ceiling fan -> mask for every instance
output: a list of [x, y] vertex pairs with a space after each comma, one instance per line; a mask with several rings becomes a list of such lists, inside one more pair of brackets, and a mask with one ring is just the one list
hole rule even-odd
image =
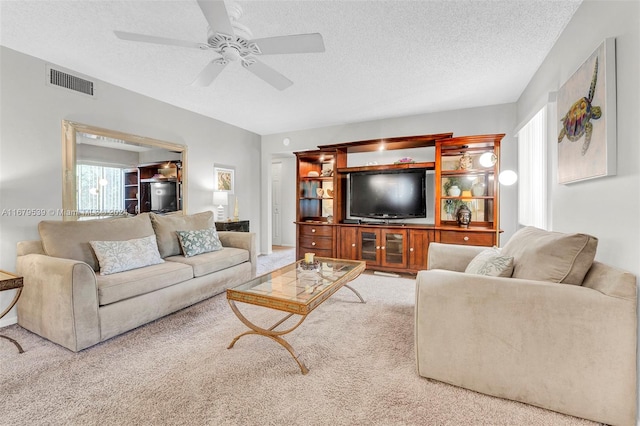
[[209, 25], [207, 43], [201, 43], [120, 31], [113, 31], [118, 38], [125, 40], [208, 50], [212, 50], [221, 56], [214, 59], [201, 71], [192, 84], [202, 86], [209, 86], [230, 62], [240, 61], [243, 67], [274, 87], [282, 91], [294, 83], [277, 71], [258, 60], [256, 56], [263, 55], [325, 52], [322, 35], [318, 33], [291, 35], [254, 39], [249, 29], [237, 21], [243, 12], [237, 2], [229, 5], [229, 14], [223, 0], [197, 0], [198, 4], [204, 15]]

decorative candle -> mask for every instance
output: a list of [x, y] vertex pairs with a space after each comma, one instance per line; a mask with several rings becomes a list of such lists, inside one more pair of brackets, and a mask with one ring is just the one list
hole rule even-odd
[[312, 264], [314, 261], [314, 253], [305, 253], [305, 263], [310, 264]]

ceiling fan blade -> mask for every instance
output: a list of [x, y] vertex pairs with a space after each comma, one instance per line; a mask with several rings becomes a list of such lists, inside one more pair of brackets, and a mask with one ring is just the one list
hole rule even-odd
[[325, 48], [322, 35], [318, 33], [312, 33], [310, 34], [303, 34], [271, 37], [267, 38], [255, 39], [251, 41], [257, 45], [263, 55], [276, 54], [311, 53], [325, 52]]
[[279, 90], [284, 90], [294, 83], [272, 68], [252, 57], [249, 61], [242, 61], [243, 68], [244, 67], [255, 75]]
[[211, 29], [215, 33], [222, 33], [231, 36], [235, 35], [223, 0], [198, 0], [198, 4], [202, 11]]
[[227, 65], [229, 62], [221, 58], [218, 58], [213, 60], [208, 64], [205, 67], [191, 84], [195, 86], [209, 86]]
[[143, 42], [156, 44], [176, 46], [192, 48], [208, 48], [208, 45], [200, 43], [167, 38], [163, 37], [140, 34], [121, 31], [114, 31], [114, 34], [120, 39], [138, 42]]

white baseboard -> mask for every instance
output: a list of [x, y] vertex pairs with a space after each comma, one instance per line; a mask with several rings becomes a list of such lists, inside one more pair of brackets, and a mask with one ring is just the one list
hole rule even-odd
[[399, 278], [400, 276], [399, 274], [386, 272], [378, 271], [374, 271], [374, 274], [377, 275], [385, 276], [390, 277]]

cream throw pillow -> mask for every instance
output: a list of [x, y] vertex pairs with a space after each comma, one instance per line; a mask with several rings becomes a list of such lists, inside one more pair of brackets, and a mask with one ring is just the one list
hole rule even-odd
[[215, 228], [215, 225], [212, 210], [189, 215], [175, 214], [166, 215], [150, 214], [151, 222], [157, 238], [159, 252], [162, 258], [182, 254], [181, 247], [176, 231], [181, 230], [198, 230], [208, 228]]
[[548, 231], [529, 226], [522, 229], [515, 233], [505, 245], [502, 250], [502, 255], [514, 257], [514, 268], [513, 277], [527, 279], [581, 285], [586, 274], [591, 267], [595, 256], [598, 240], [590, 235], [577, 233], [570, 234]]
[[100, 267], [100, 275], [106, 275], [161, 263], [165, 262], [159, 255], [155, 234], [147, 237], [122, 241], [89, 241], [98, 259]]
[[484, 250], [474, 257], [465, 270], [466, 273], [496, 277], [511, 277], [514, 267], [514, 261], [513, 257], [503, 256], [497, 247], [494, 247]]

